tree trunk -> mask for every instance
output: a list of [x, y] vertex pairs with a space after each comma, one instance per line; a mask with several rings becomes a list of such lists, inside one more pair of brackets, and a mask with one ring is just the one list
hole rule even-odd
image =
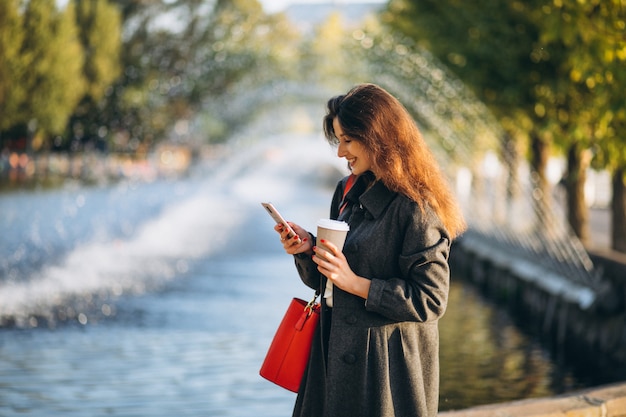
[[613, 174], [612, 187], [611, 215], [612, 231], [612, 249], [626, 254], [626, 185], [624, 182], [624, 176], [626, 173], [626, 167], [623, 166], [616, 169]]
[[547, 167], [549, 156], [549, 144], [535, 132], [531, 132], [531, 147], [532, 153], [531, 157], [532, 179], [534, 188], [532, 197], [536, 206], [537, 216], [537, 227], [540, 229], [545, 227], [549, 227], [552, 223], [551, 218], [550, 186], [547, 177]]
[[520, 153], [518, 149], [518, 143], [514, 136], [507, 131], [504, 136], [503, 145], [503, 160], [508, 172], [506, 195], [508, 201], [512, 201], [519, 196], [517, 190], [513, 184], [517, 184], [519, 180], [518, 175], [518, 171], [520, 163], [519, 157]]
[[589, 212], [585, 198], [585, 186], [587, 177], [586, 173], [590, 162], [589, 151], [585, 149], [581, 150], [579, 145], [575, 143], [568, 149], [567, 168], [567, 174], [565, 182], [567, 193], [567, 212], [568, 221], [575, 234], [581, 241], [583, 245], [588, 246], [590, 242], [589, 221]]

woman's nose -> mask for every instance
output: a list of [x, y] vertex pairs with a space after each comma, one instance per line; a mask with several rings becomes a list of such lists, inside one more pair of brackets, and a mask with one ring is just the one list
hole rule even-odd
[[337, 148], [337, 156], [340, 157], [340, 158], [345, 156], [346, 154], [345, 150], [342, 144], [339, 144]]

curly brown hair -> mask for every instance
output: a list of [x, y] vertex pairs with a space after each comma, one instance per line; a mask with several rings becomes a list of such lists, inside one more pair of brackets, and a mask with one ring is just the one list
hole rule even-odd
[[334, 132], [333, 121], [336, 117], [344, 133], [353, 140], [360, 141], [370, 154], [378, 177], [389, 189], [405, 195], [414, 201], [423, 209], [425, 204], [430, 205], [439, 216], [453, 239], [464, 231], [466, 226], [462, 213], [446, 179], [442, 174], [438, 164], [423, 138], [415, 122], [404, 106], [394, 97], [384, 89], [374, 84], [360, 84], [351, 89], [348, 93], [331, 98], [327, 103], [327, 113], [324, 118], [323, 125], [326, 138], [332, 145], [337, 145], [339, 141]]

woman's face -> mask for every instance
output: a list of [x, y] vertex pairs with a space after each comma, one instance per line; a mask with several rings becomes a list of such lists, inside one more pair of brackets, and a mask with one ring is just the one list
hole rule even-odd
[[360, 141], [351, 138], [344, 134], [337, 117], [335, 117], [333, 121], [333, 128], [335, 135], [339, 142], [337, 151], [338, 157], [346, 159], [353, 174], [359, 175], [367, 171], [373, 171], [373, 164], [369, 153]]

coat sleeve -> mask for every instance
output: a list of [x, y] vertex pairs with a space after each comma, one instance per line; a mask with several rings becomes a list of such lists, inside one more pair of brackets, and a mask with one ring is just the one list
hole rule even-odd
[[[317, 265], [313, 261], [311, 255], [301, 254], [296, 254], [294, 257], [296, 268], [303, 283], [314, 290], [321, 290], [322, 276], [317, 269]], [[341, 180], [337, 185], [332, 199], [330, 211], [330, 219], [337, 219], [339, 212], [339, 205], [341, 201], [346, 177]], [[313, 246], [316, 244], [316, 236], [309, 231]]]
[[401, 276], [384, 279], [372, 278], [366, 305], [368, 311], [375, 312], [394, 320], [424, 322], [438, 320], [444, 313], [447, 305], [450, 277], [448, 259], [450, 247], [450, 240], [443, 226], [432, 210], [426, 209], [423, 214], [418, 209], [413, 213], [402, 237], [402, 250], [398, 258], [398, 264]]
[[[317, 265], [313, 261], [311, 256], [307, 254], [296, 254], [294, 257], [296, 268], [303, 283], [314, 290], [321, 290], [321, 273], [317, 269]], [[316, 237], [310, 233], [309, 233], [312, 240], [312, 244], [315, 245]]]

